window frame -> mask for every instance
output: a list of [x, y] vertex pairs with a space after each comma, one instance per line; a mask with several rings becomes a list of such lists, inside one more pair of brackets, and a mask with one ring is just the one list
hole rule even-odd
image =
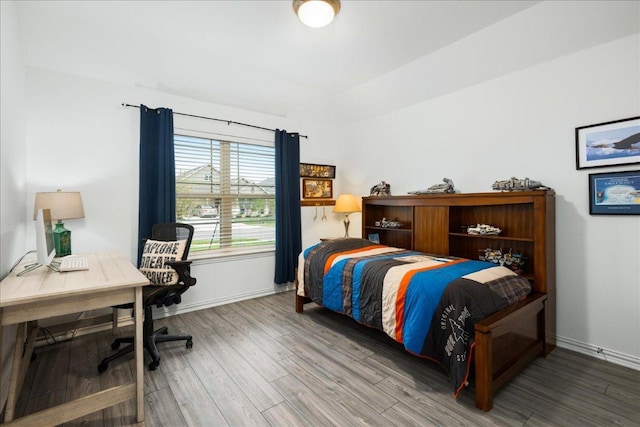
[[[225, 135], [177, 128], [174, 132], [174, 145], [178, 145], [176, 138], [185, 137], [220, 142], [220, 152], [223, 146], [229, 147], [235, 143], [239, 147], [245, 144], [273, 149], [273, 188], [272, 193], [265, 192], [255, 196], [240, 193], [241, 182], [239, 178], [235, 184], [238, 192], [232, 193], [221, 188], [218, 193], [206, 193], [201, 197], [185, 197], [176, 189], [176, 213], [177, 221], [192, 222], [183, 219], [178, 211], [181, 200], [198, 200], [198, 205], [209, 204], [218, 210], [218, 225], [222, 227], [222, 218], [225, 217], [227, 231], [225, 237], [229, 239], [230, 244], [233, 240], [233, 234], [231, 234], [231, 228], [237, 217], [232, 213], [234, 201], [251, 199], [272, 200], [268, 210], [272, 219], [268, 221], [273, 223], [273, 239], [272, 243], [243, 246], [225, 246], [220, 243], [219, 247], [202, 250], [193, 250], [194, 244], [189, 254], [189, 259], [195, 260], [231, 257], [237, 257], [271, 255], [275, 252], [275, 199], [276, 195], [275, 182], [275, 145], [273, 141], [229, 135]], [[178, 156], [176, 153], [176, 188], [179, 185], [179, 178]], [[222, 204], [223, 198], [231, 202], [231, 209], [229, 209], [229, 203], [225, 203], [226, 212], [222, 212]], [[213, 174], [209, 173], [209, 180], [203, 180], [204, 183], [213, 185], [214, 179]], [[233, 177], [230, 181], [225, 183], [231, 190]], [[252, 181], [252, 188], [259, 187], [258, 183]], [[218, 185], [222, 187], [222, 176]], [[219, 200], [220, 204], [209, 202]], [[174, 146], [174, 154], [176, 150]]]

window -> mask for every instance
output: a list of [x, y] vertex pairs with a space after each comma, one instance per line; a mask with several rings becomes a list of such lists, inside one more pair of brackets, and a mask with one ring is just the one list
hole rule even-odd
[[179, 221], [194, 225], [195, 231], [190, 253], [194, 255], [210, 253], [221, 254], [273, 250], [275, 243], [275, 150], [273, 146], [225, 141], [180, 135], [174, 135], [176, 181], [176, 216]]

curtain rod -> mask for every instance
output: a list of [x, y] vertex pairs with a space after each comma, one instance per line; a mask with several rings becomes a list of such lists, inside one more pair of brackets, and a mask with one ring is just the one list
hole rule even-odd
[[[275, 129], [272, 129], [245, 123], [215, 118], [190, 114], [177, 112], [174, 111], [173, 114], [209, 120], [224, 122], [228, 125], [234, 124], [249, 127], [268, 131], [275, 132]], [[122, 106], [129, 107], [140, 108], [140, 106], [126, 103], [122, 103]], [[305, 135], [299, 134], [299, 137], [304, 138], [309, 138]]]

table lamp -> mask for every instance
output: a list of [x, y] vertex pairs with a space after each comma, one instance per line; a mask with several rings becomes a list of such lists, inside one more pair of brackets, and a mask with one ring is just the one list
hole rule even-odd
[[53, 231], [56, 256], [60, 257], [64, 256], [71, 255], [71, 232], [65, 228], [62, 220], [69, 219], [84, 218], [84, 211], [81, 196], [79, 192], [62, 192], [59, 188], [56, 192], [42, 192], [36, 193], [34, 212], [34, 221], [39, 209], [51, 209], [51, 220], [58, 220]]
[[349, 214], [352, 213], [361, 211], [357, 198], [352, 194], [346, 193], [339, 196], [334, 207], [333, 212], [336, 213], [344, 213], [345, 215], [344, 223], [345, 229], [345, 238], [349, 237], [348, 233], [349, 223]]

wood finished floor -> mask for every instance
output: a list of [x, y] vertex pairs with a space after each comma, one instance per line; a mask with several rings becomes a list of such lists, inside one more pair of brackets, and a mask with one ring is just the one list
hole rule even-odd
[[[145, 370], [146, 426], [380, 426], [617, 426], [640, 426], [640, 372], [558, 348], [547, 359], [538, 359], [497, 394], [492, 412], [484, 413], [475, 408], [472, 391], [466, 389], [455, 401], [443, 372], [434, 364], [406, 353], [383, 334], [312, 304], [306, 305], [304, 315], [295, 314], [293, 292], [275, 295], [188, 313], [157, 321], [155, 326], [168, 325], [170, 332], [188, 332], [194, 336], [194, 347], [188, 351], [181, 342], [161, 344], [161, 365], [157, 371]], [[133, 374], [133, 356], [111, 363], [106, 373], [97, 373], [98, 360], [110, 353], [111, 331], [74, 338], [67, 342], [37, 349], [37, 359], [31, 364], [17, 407], [17, 415], [25, 414], [130, 380]], [[65, 425], [108, 426], [134, 425], [135, 411], [133, 402], [126, 402]]]

